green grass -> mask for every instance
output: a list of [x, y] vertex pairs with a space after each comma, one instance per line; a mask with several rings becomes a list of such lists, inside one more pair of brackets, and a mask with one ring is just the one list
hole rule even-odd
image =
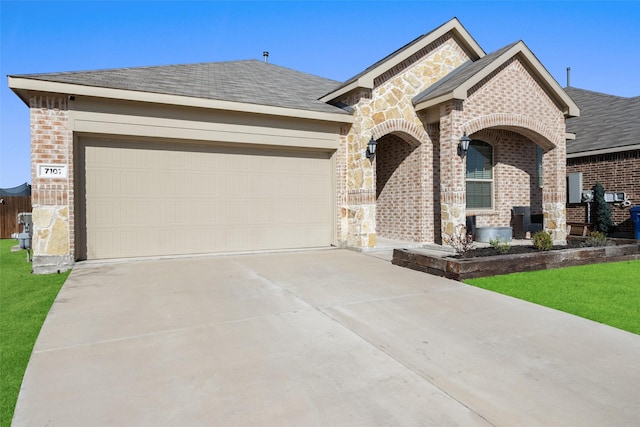
[[640, 335], [640, 260], [611, 263], [607, 263], [522, 273], [516, 273], [491, 277], [465, 280], [465, 283], [573, 314]]
[[31, 275], [31, 264], [26, 261], [26, 251], [11, 252], [11, 247], [17, 245], [17, 240], [0, 240], [0, 427], [10, 426], [17, 398], [27, 364], [35, 342], [45, 318], [53, 302], [69, 273], [42, 275]]

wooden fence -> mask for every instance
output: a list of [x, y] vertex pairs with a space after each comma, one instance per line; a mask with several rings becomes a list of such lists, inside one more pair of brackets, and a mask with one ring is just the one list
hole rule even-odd
[[32, 208], [31, 201], [31, 196], [0, 196], [0, 239], [6, 239], [11, 238], [11, 234], [22, 231], [22, 225], [18, 225], [17, 217], [18, 213], [25, 212], [31, 212]]

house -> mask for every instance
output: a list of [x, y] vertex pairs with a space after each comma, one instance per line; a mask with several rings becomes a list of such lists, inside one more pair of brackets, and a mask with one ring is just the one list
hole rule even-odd
[[[640, 205], [640, 144], [637, 137], [640, 133], [640, 96], [631, 98], [621, 97], [570, 87], [565, 89], [581, 110], [580, 116], [567, 120], [567, 129], [576, 135], [575, 139], [567, 141], [567, 174], [581, 173], [583, 190], [591, 190], [597, 181], [602, 184], [606, 192], [624, 193], [624, 197], [619, 197], [611, 206], [612, 218], [617, 227], [613, 234], [622, 237], [633, 237], [633, 225], [628, 209], [634, 205]], [[595, 218], [590, 217], [590, 206], [586, 203], [569, 203], [567, 209], [568, 222], [589, 223]]]
[[18, 214], [24, 212], [31, 212], [31, 186], [27, 183], [15, 187], [0, 189], [0, 239], [6, 239], [11, 238], [12, 234], [16, 233], [22, 230], [18, 221]]
[[[337, 82], [260, 61], [245, 61], [9, 76], [9, 85], [31, 111], [34, 243], [34, 272], [69, 269], [76, 260], [337, 246], [366, 250], [375, 246], [378, 237], [434, 244], [463, 229], [468, 215], [476, 215], [478, 225], [508, 226], [513, 206], [527, 205], [544, 214], [544, 226], [557, 241], [566, 239], [566, 119], [580, 114], [577, 106], [521, 40], [487, 55], [456, 18], [391, 53], [344, 83]], [[472, 139], [467, 153], [458, 148], [464, 135]]]

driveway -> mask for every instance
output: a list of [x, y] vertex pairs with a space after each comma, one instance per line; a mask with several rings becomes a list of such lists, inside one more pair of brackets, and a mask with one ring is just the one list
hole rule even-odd
[[410, 426], [556, 426], [628, 426], [640, 424], [640, 336], [583, 319], [455, 282], [391, 265], [387, 260], [339, 249], [319, 251], [173, 259], [77, 265], [54, 304], [36, 344], [20, 394], [13, 425], [18, 426]]

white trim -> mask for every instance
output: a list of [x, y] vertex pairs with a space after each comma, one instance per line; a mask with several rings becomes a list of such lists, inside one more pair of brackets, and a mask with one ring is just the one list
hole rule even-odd
[[468, 32], [462, 25], [456, 17], [452, 19], [418, 41], [413, 45], [400, 52], [362, 75], [355, 81], [323, 96], [319, 100], [325, 102], [333, 100], [357, 88], [373, 89], [373, 83], [375, 78], [381, 75], [407, 59], [436, 40], [450, 32], [452, 32], [461, 45], [470, 52], [478, 58], [482, 58], [486, 55], [484, 51]]
[[[491, 179], [469, 179], [466, 177], [467, 173], [467, 167], [468, 151], [465, 157], [464, 166], [464, 172], [465, 176], [464, 180], [465, 184], [465, 210], [483, 211], [486, 212], [495, 210], [496, 201], [495, 184], [496, 179], [495, 148], [494, 144], [488, 142], [480, 139], [471, 139], [469, 149], [474, 142], [481, 142], [491, 147]], [[467, 195], [467, 182], [481, 182], [490, 183], [491, 187], [491, 207], [475, 207], [471, 208], [467, 207], [468, 198]]]
[[567, 153], [566, 158], [576, 158], [592, 156], [592, 155], [607, 154], [636, 150], [640, 149], [640, 144], [634, 144], [636, 145], [625, 146], [596, 150], [580, 152], [568, 154]]
[[344, 123], [353, 123], [353, 117], [346, 113], [332, 113], [290, 108], [279, 107], [237, 102], [200, 98], [178, 95], [162, 94], [147, 92], [99, 87], [38, 80], [21, 77], [9, 77], [9, 87], [16, 92], [23, 91], [41, 92], [114, 99], [172, 105], [233, 111], [258, 114], [279, 116]]
[[488, 76], [507, 61], [520, 53], [525, 59], [527, 64], [540, 79], [544, 89], [555, 97], [559, 104], [563, 104], [567, 108], [562, 112], [567, 116], [575, 117], [580, 115], [580, 111], [578, 107], [560, 86], [528, 48], [524, 42], [520, 41], [460, 85], [449, 92], [432, 99], [421, 102], [415, 106], [416, 111], [423, 110], [434, 106], [451, 99], [463, 100], [467, 99], [469, 89]]

